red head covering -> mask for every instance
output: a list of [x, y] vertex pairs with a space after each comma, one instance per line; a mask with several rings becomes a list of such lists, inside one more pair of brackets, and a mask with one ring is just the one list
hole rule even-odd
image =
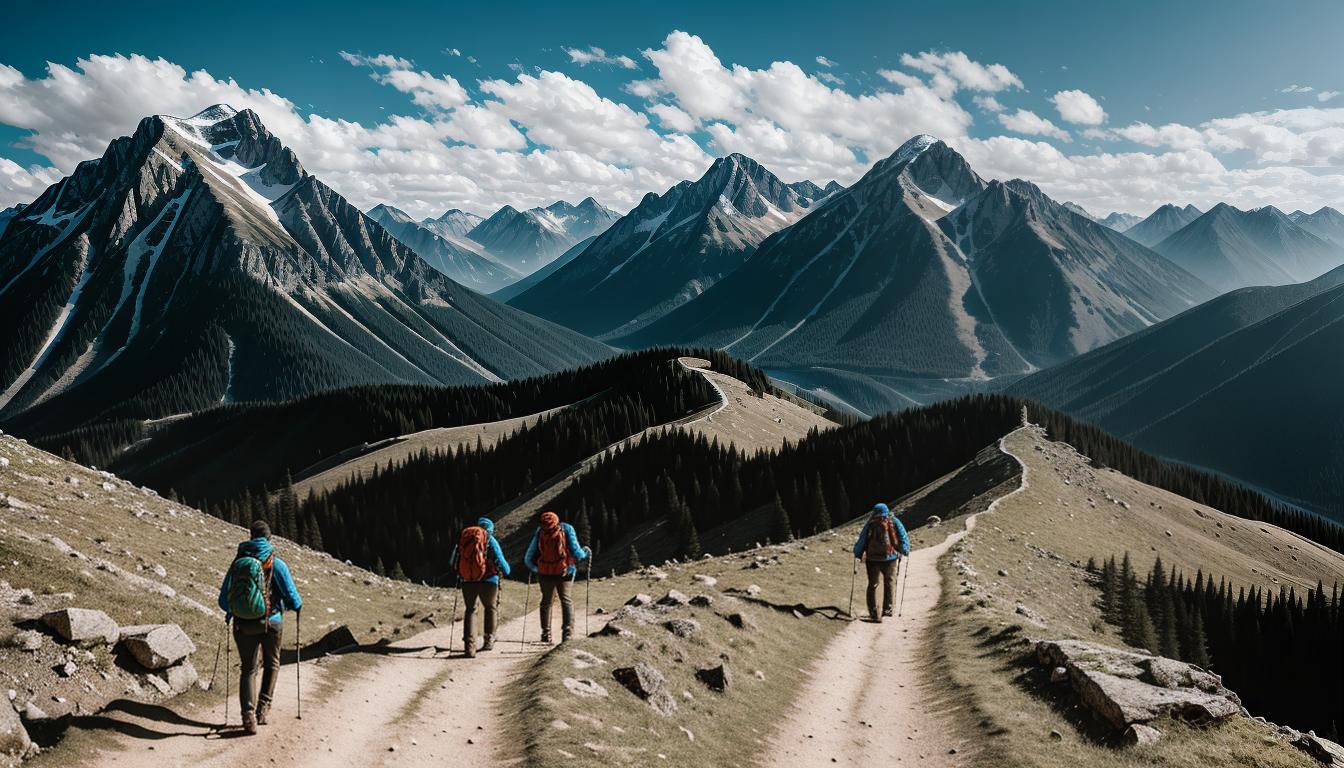
[[540, 524], [543, 529], [551, 529], [558, 528], [560, 524], [559, 516], [556, 513], [547, 511], [542, 514], [540, 520]]

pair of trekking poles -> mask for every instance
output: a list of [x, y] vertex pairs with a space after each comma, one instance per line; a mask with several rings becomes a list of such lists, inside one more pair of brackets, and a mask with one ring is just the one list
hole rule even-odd
[[[226, 616], [222, 633], [219, 641], [211, 677], [210, 688], [213, 690], [217, 677], [221, 647], [224, 653], [225, 665], [225, 682], [226, 680], [224, 722], [222, 728], [227, 728], [229, 720], [229, 711], [231, 664], [229, 649], [228, 632], [230, 626], [231, 618]], [[301, 611], [296, 611], [295, 623], [296, 681], [296, 719], [302, 720], [301, 670]]]
[[[903, 607], [905, 592], [905, 586], [908, 582], [909, 568], [905, 569], [905, 580], [901, 581], [902, 563], [908, 555], [897, 559], [896, 577], [897, 583], [895, 590], [899, 595], [897, 617], [903, 616]], [[859, 559], [855, 557], [852, 572], [851, 589], [847, 614], [853, 620], [853, 605], [858, 571]]]
[[[585, 591], [584, 630], [585, 637], [589, 635], [590, 597], [591, 593], [591, 574], [593, 555], [594, 550], [590, 548], [588, 552], [586, 571]], [[523, 615], [523, 629], [519, 647], [521, 652], [525, 647], [527, 619], [530, 603], [530, 589], [532, 582], [532, 574], [529, 570], [527, 589], [525, 593], [525, 603]], [[571, 584], [577, 579], [577, 568], [571, 579]], [[597, 545], [600, 551], [600, 540]]]

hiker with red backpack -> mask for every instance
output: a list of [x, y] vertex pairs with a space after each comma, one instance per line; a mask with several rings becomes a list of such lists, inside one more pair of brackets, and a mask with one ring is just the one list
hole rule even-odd
[[480, 517], [475, 526], [465, 527], [449, 564], [458, 575], [465, 607], [463, 622], [464, 655], [469, 658], [475, 658], [478, 649], [475, 644], [474, 623], [476, 603], [480, 602], [484, 610], [483, 641], [478, 650], [483, 652], [493, 650], [496, 627], [496, 610], [498, 603], [500, 576], [508, 577], [511, 569], [494, 534], [494, 522], [488, 518]]
[[[880, 624], [883, 617], [892, 617], [894, 577], [899, 559], [909, 554], [910, 548], [907, 532], [900, 520], [893, 515], [886, 504], [878, 503], [874, 507], [853, 548], [855, 558], [865, 561], [868, 581], [866, 597], [870, 620]], [[877, 603], [877, 591], [879, 579], [882, 583], [883, 597], [882, 611], [879, 615]]]
[[562, 614], [561, 642], [570, 640], [574, 631], [572, 601], [569, 591], [569, 579], [577, 574], [577, 563], [589, 558], [592, 552], [580, 545], [574, 528], [569, 523], [562, 523], [555, 512], [546, 512], [541, 515], [539, 527], [533, 537], [525, 556], [525, 564], [532, 572], [537, 574], [541, 592], [540, 615], [542, 642], [552, 643], [551, 614], [554, 600], [558, 592]]
[[[301, 611], [302, 601], [286, 563], [274, 554], [269, 524], [259, 520], [251, 524], [250, 539], [239, 544], [234, 559], [226, 573], [220, 590], [218, 604], [226, 614], [226, 622], [232, 622], [233, 636], [239, 652], [241, 667], [239, 698], [243, 726], [247, 734], [256, 734], [258, 724], [266, 725], [279, 673], [283, 610]], [[256, 686], [256, 673], [259, 661], [263, 669], [259, 695]]]

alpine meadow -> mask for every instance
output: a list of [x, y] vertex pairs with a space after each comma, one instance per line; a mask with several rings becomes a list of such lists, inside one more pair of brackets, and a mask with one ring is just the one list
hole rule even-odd
[[0, 691], [0, 766], [432, 766], [798, 768], [892, 764], [928, 768], [1344, 768], [1344, 99], [1343, 4], [1322, 0], [1110, 4], [755, 0], [669, 4], [235, 3], [229, 6], [75, 1], [7, 7], [0, 29]]

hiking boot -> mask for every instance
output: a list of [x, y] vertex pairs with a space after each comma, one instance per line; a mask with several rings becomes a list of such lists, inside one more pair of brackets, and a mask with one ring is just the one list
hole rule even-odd
[[572, 638], [572, 632], [563, 632], [561, 639], [561, 643], [565, 643], [569, 642]]
[[544, 643], [549, 644], [553, 641], [549, 631], [544, 631], [541, 636], [541, 642]]
[[492, 635], [485, 635], [482, 643], [479, 649], [480, 652], [484, 652], [491, 651], [494, 646], [494, 639]]
[[870, 615], [870, 622], [875, 623], [882, 623], [882, 616], [875, 613]]
[[250, 714], [244, 714], [242, 720], [242, 725], [246, 734], [251, 735], [255, 735], [258, 731], [256, 718]]
[[474, 639], [465, 641], [464, 648], [464, 654], [466, 658], [476, 658], [476, 651]]
[[883, 610], [881, 615], [885, 618], [893, 617], [893, 611], [889, 608]]
[[265, 725], [268, 723], [268, 719], [270, 704], [268, 703], [260, 703], [256, 711], [256, 721], [258, 725]]

